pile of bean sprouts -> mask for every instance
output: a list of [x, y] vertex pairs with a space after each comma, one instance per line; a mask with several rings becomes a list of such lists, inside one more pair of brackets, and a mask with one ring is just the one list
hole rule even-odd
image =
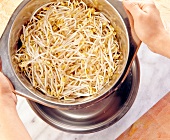
[[116, 70], [119, 66], [119, 62], [123, 58], [122, 53], [120, 50], [121, 45], [118, 39], [115, 29], [104, 15], [96, 9], [88, 6], [82, 1], [73, 0], [73, 1], [68, 0], [61, 2], [52, 2], [44, 5], [35, 11], [27, 24], [23, 26], [23, 31], [20, 37], [22, 45], [16, 52], [15, 59], [19, 66], [20, 71], [28, 78], [32, 86], [49, 96], [59, 99], [70, 100], [75, 100], [76, 98], [90, 96], [97, 94], [112, 78]]

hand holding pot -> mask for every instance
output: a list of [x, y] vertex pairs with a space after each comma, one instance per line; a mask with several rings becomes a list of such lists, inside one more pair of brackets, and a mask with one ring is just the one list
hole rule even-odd
[[[13, 87], [11, 83], [8, 79], [1, 71], [2, 70], [1, 59], [0, 60], [0, 139], [5, 140], [18, 140], [20, 139], [31, 140], [31, 139], [28, 133], [20, 119], [17, 113], [16, 106], [17, 100], [16, 95], [11, 91], [13, 91]], [[17, 125], [17, 130], [16, 128]]]
[[142, 40], [145, 44], [147, 44], [150, 49], [150, 50], [154, 52], [170, 58], [170, 36], [168, 32], [166, 31], [164, 27], [161, 19], [160, 14], [156, 6], [152, 0], [143, 1], [129, 0], [124, 0], [123, 2], [124, 6], [129, 18], [132, 30], [132, 33], [133, 37], [139, 46]]
[[0, 59], [0, 107], [10, 107], [15, 108], [16, 106], [17, 100], [16, 96], [12, 91], [14, 90], [12, 85], [11, 83], [5, 75], [1, 72], [2, 70], [2, 66], [1, 57]]

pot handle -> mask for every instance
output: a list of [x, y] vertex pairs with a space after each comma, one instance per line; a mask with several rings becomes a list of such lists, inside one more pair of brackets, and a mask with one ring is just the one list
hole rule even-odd
[[40, 104], [51, 108], [56, 108], [56, 106], [55, 106], [52, 104], [51, 104], [44, 102], [41, 100], [35, 97], [31, 96], [27, 94], [22, 94], [24, 93], [16, 90], [11, 91], [15, 94], [25, 98], [29, 100]]

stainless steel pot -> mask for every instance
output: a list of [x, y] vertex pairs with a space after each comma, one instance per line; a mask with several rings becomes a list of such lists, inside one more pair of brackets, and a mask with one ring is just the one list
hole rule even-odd
[[122, 71], [119, 76], [114, 79], [101, 90], [97, 97], [93, 97], [93, 96], [85, 98], [79, 98], [74, 102], [70, 102], [58, 100], [54, 98], [49, 97], [43, 94], [37, 90], [33, 88], [26, 78], [22, 74], [18, 72], [17, 68], [17, 64], [14, 62], [12, 58], [16, 51], [20, 34], [22, 29], [22, 25], [26, 23], [30, 18], [35, 9], [49, 2], [56, 1], [56, 0], [24, 0], [18, 7], [13, 14], [1, 39], [0, 54], [2, 58], [3, 64], [3, 71], [12, 82], [15, 88], [16, 93], [29, 99], [42, 104], [49, 107], [63, 109], [76, 109], [86, 107], [94, 104], [102, 100], [110, 95], [113, 91], [117, 90], [125, 78], [127, 74], [126, 72], [130, 63], [136, 48], [136, 46], [132, 43], [133, 41], [130, 34], [130, 29], [128, 20], [121, 2], [120, 1], [106, 0], [83, 0], [88, 4], [92, 5], [104, 13], [111, 22], [111, 23], [115, 22], [120, 27], [121, 33], [118, 35], [124, 47], [122, 50], [124, 54], [124, 59]]

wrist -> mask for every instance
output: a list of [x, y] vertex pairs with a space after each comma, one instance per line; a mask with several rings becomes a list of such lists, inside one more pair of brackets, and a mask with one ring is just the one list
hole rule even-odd
[[5, 121], [6, 122], [7, 120], [8, 122], [10, 118], [17, 115], [17, 112], [16, 107], [9, 105], [5, 104], [2, 102], [0, 102], [0, 115], [1, 113], [0, 118], [0, 124]]
[[[16, 109], [16, 103], [14, 98], [16, 98], [15, 95], [6, 95], [2, 96], [1, 94], [0, 99], [0, 109], [5, 108]], [[13, 96], [14, 96], [14, 97], [13, 98]]]

